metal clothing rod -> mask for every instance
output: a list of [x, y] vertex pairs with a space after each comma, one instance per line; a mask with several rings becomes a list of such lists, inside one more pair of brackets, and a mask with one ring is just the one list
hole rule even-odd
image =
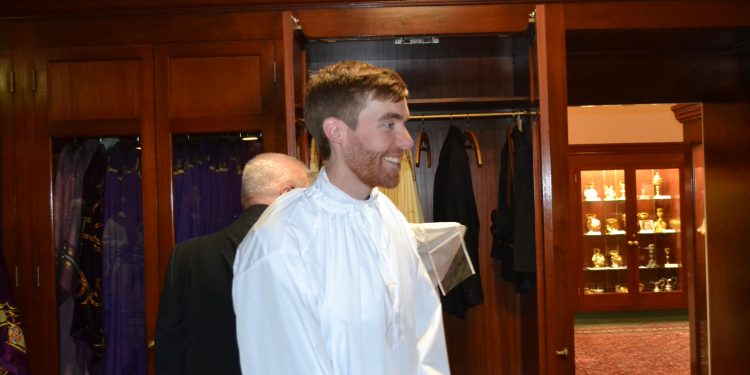
[[499, 112], [477, 113], [449, 114], [423, 115], [414, 115], [410, 116], [409, 120], [422, 120], [445, 119], [458, 119], [475, 118], [498, 117], [511, 116], [534, 115], [539, 113], [536, 111], [516, 111], [514, 112]]

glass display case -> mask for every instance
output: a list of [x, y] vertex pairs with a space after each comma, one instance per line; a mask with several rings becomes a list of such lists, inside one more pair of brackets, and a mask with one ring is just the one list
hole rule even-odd
[[683, 152], [665, 153], [657, 149], [659, 158], [652, 153], [641, 154], [637, 152], [612, 154], [581, 153], [571, 155], [571, 172], [577, 188], [573, 189], [573, 214], [578, 225], [573, 226], [573, 247], [577, 252], [578, 267], [581, 271], [578, 284], [579, 311], [650, 308], [676, 308], [686, 306], [686, 291], [684, 266], [686, 262], [686, 251], [683, 247], [683, 202], [685, 198], [684, 156]]

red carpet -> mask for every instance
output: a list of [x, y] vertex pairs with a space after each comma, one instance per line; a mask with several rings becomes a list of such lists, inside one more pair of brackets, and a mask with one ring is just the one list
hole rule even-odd
[[575, 346], [576, 374], [585, 375], [629, 375], [633, 374], [654, 375], [678, 375], [690, 373], [689, 325], [685, 322], [634, 323], [614, 324], [577, 325], [575, 329]]

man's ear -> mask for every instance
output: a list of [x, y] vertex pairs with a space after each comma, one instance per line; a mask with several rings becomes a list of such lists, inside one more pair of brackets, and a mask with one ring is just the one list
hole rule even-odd
[[348, 127], [342, 120], [334, 117], [327, 117], [323, 122], [323, 130], [325, 135], [331, 144], [340, 144], [343, 142], [345, 134], [343, 127]]
[[289, 185], [285, 185], [283, 186], [282, 186], [280, 195], [284, 194], [294, 189], [295, 188]]

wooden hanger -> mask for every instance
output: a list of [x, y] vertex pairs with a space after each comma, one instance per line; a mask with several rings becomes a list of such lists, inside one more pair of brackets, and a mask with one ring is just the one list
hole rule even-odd
[[514, 122], [515, 120], [515, 125], [518, 131], [522, 133], [523, 132], [523, 128], [522, 119], [520, 115], [514, 113], [513, 116]]
[[469, 124], [469, 118], [467, 115], [466, 129], [463, 133], [464, 137], [467, 141], [466, 146], [467, 149], [473, 149], [475, 154], [476, 160], [479, 167], [481, 167], [483, 164], [480, 145], [478, 139], [473, 131], [468, 128]]
[[422, 127], [418, 136], [416, 144], [416, 151], [415, 166], [418, 167], [420, 166], [420, 162], [421, 156], [422, 151], [426, 151], [427, 161], [427, 167], [430, 168], [431, 166], [431, 150], [428, 136], [424, 129], [424, 119], [422, 119]]

